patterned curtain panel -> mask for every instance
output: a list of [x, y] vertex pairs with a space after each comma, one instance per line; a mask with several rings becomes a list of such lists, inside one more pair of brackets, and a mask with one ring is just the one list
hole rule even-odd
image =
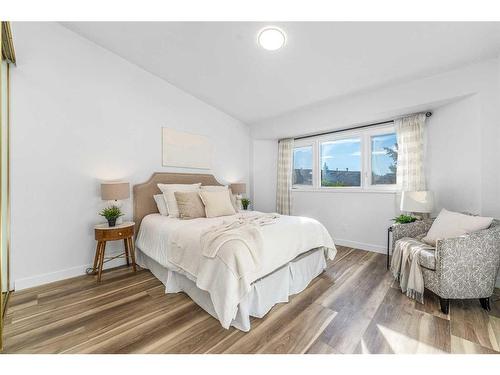
[[294, 139], [290, 139], [280, 140], [278, 146], [278, 165], [277, 188], [277, 212], [286, 215], [291, 215], [292, 204], [291, 200], [292, 176], [293, 150]]
[[426, 115], [422, 113], [395, 120], [394, 122], [397, 135], [398, 150], [397, 173], [397, 181], [401, 186], [403, 191], [417, 191], [426, 190], [426, 184], [424, 170], [424, 137]]

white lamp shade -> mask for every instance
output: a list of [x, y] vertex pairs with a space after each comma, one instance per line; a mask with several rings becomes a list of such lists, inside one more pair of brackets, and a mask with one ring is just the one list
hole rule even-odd
[[403, 191], [402, 193], [400, 209], [405, 212], [428, 213], [432, 212], [434, 202], [433, 195], [432, 191]]

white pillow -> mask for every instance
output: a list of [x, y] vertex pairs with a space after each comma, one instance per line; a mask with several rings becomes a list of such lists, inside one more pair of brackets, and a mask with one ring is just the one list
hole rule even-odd
[[226, 191], [200, 191], [199, 195], [205, 207], [206, 218], [210, 218], [222, 216], [232, 215], [237, 214], [231, 202], [229, 190]]
[[176, 199], [174, 193], [177, 191], [184, 192], [199, 191], [199, 186], [200, 188], [201, 183], [194, 184], [157, 184], [158, 188], [162, 191], [165, 199], [169, 217], [179, 217], [179, 212]]
[[236, 197], [232, 192], [227, 185], [225, 186], [214, 186], [208, 185], [206, 186], [201, 186], [200, 190], [205, 191], [229, 191], [230, 193], [230, 197], [232, 205], [235, 211], [238, 212], [239, 210], [238, 203]]
[[447, 209], [442, 209], [438, 216], [434, 221], [427, 235], [421, 240], [435, 247], [437, 239], [444, 239], [458, 237], [470, 233], [485, 229], [491, 225], [493, 218], [487, 217], [472, 216], [445, 210]]
[[168, 211], [165, 199], [163, 194], [157, 194], [153, 196], [156, 203], [159, 213], [164, 216], [168, 216]]

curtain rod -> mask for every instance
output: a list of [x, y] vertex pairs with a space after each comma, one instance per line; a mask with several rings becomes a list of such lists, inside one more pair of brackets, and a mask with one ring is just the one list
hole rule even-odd
[[[389, 124], [394, 122], [394, 118], [393, 120], [391, 120], [380, 122], [362, 125], [349, 128], [340, 129], [331, 131], [313, 134], [299, 137], [295, 137], [294, 140], [298, 140], [303, 139], [314, 137], [331, 134], [342, 132], [359, 129], [375, 126], [380, 125]], [[425, 113], [426, 117], [431, 117], [433, 113], [429, 111]]]

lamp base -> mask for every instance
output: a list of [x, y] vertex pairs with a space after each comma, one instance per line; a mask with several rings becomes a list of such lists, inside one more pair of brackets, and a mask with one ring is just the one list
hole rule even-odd
[[243, 210], [242, 201], [241, 203], [242, 198], [242, 194], [236, 194], [236, 203], [239, 211]]

